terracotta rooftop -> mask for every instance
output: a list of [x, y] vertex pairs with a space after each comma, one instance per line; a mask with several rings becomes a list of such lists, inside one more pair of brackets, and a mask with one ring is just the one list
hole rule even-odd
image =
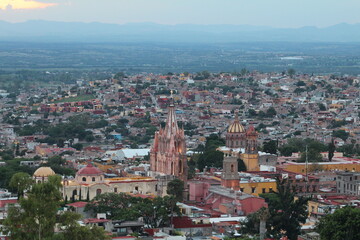
[[87, 166], [81, 169], [77, 172], [77, 175], [101, 175], [104, 173], [101, 170], [96, 167], [94, 167], [90, 162]]

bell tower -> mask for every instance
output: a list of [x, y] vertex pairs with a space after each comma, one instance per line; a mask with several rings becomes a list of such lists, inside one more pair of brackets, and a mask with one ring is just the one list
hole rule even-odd
[[222, 186], [227, 188], [231, 188], [235, 190], [239, 190], [240, 189], [240, 185], [239, 181], [240, 179], [238, 171], [238, 167], [237, 154], [234, 157], [231, 150], [230, 153], [225, 155], [224, 157], [223, 164], [223, 170], [221, 178], [221, 184]]
[[245, 153], [240, 155], [242, 158], [247, 168], [247, 171], [259, 171], [259, 166], [258, 161], [259, 155], [258, 157], [257, 142], [258, 134], [255, 129], [253, 125], [251, 125], [246, 132], [246, 144]]

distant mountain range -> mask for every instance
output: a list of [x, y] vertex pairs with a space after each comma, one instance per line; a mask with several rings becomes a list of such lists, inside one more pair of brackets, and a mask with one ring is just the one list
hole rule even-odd
[[275, 28], [259, 26], [239, 25], [196, 25], [192, 24], [164, 25], [152, 23], [141, 23], [117, 24], [95, 23], [65, 22], [60, 22], [36, 20], [19, 23], [11, 23], [0, 20], [0, 41], [71, 42], [175, 42], [223, 43], [236, 42], [302, 42], [360, 42], [360, 24], [340, 24], [324, 28], [311, 27], [293, 28]]

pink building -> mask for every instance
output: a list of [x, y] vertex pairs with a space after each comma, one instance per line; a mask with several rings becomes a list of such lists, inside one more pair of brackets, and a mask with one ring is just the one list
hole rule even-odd
[[177, 177], [185, 182], [187, 181], [187, 165], [186, 148], [185, 137], [183, 128], [179, 128], [177, 122], [173, 103], [170, 103], [169, 110], [165, 128], [160, 127], [159, 131], [155, 133], [154, 143], [150, 151], [150, 159], [151, 171], [164, 175], [169, 175]]
[[254, 212], [258, 211], [262, 207], [267, 207], [267, 204], [263, 198], [258, 197], [228, 188], [218, 185], [212, 186], [208, 183], [203, 181], [188, 181], [189, 189], [189, 200], [192, 201], [201, 202], [204, 204], [209, 205], [211, 209], [216, 210], [220, 212], [225, 214], [236, 215], [247, 215]]

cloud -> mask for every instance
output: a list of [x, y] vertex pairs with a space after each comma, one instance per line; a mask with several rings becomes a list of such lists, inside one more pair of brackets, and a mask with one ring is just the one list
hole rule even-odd
[[0, 8], [1, 10], [14, 9], [14, 10], [21, 9], [40, 9], [49, 7], [57, 5], [56, 3], [45, 3], [37, 1], [29, 0], [0, 0]]

